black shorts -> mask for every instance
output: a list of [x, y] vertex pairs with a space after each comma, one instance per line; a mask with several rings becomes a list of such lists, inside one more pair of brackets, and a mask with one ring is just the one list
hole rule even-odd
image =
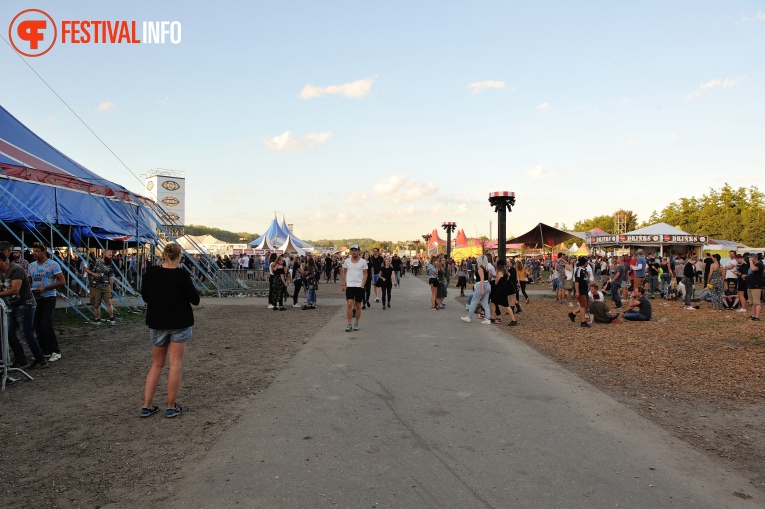
[[439, 286], [439, 282], [437, 278], [429, 278], [429, 285], [432, 286], [437, 287]]
[[358, 287], [346, 287], [346, 299], [355, 301], [357, 303], [363, 302], [365, 294], [364, 292], [364, 288]]

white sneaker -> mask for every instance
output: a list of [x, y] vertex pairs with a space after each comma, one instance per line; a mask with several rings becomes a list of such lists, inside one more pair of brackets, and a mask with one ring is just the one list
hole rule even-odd
[[472, 322], [472, 319], [466, 316], [462, 316], [464, 317], [461, 317], [461, 320], [468, 323]]
[[269, 304], [268, 307], [268, 309], [273, 309], [274, 306], [271, 304]]
[[299, 308], [302, 306], [298, 304], [293, 304], [293, 306], [291, 307], [295, 308]]
[[479, 323], [483, 324], [490, 324], [492, 323], [490, 319], [485, 319]]
[[689, 306], [685, 307], [686, 310], [694, 310], [695, 312], [696, 308]]
[[747, 309], [743, 308], [741, 308], [736, 311], [737, 312], [742, 313], [746, 313], [747, 311]]
[[54, 353], [56, 352], [52, 353], [48, 359], [48, 362], [53, 362], [58, 360], [62, 357], [60, 353]]
[[569, 302], [568, 305], [570, 307], [574, 307], [572, 302]]

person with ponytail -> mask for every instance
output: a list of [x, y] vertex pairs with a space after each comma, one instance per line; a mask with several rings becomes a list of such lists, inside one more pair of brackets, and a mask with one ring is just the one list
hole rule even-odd
[[199, 305], [200, 298], [187, 271], [180, 267], [181, 249], [178, 244], [168, 243], [164, 248], [162, 255], [162, 265], [149, 267], [144, 276], [141, 293], [147, 306], [146, 315], [146, 322], [150, 330], [150, 341], [152, 348], [152, 364], [146, 379], [143, 406], [140, 412], [142, 418], [149, 417], [159, 411], [159, 406], [151, 405], [163, 368], [169, 358], [166, 418], [176, 418], [183, 410], [176, 400], [180, 388], [182, 364], [187, 344], [191, 340], [194, 321], [192, 305]]

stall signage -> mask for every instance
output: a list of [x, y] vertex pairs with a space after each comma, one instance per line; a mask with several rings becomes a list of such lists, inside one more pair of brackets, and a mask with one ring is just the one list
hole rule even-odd
[[666, 243], [691, 244], [705, 244], [708, 240], [707, 236], [691, 235], [663, 235], [663, 242]]
[[660, 243], [681, 244], [704, 244], [708, 241], [708, 236], [690, 235], [599, 235], [588, 238], [591, 244], [632, 244], [651, 243], [656, 244]]

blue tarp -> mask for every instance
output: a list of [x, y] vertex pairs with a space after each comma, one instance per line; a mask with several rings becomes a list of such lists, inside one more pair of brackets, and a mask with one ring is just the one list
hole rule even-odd
[[0, 106], [0, 188], [0, 219], [13, 227], [28, 228], [35, 224], [51, 224], [72, 226], [75, 239], [88, 236], [109, 239], [137, 237], [143, 241], [156, 243], [155, 224], [148, 211], [130, 200], [127, 189], [101, 177], [75, 162], [40, 138]]

